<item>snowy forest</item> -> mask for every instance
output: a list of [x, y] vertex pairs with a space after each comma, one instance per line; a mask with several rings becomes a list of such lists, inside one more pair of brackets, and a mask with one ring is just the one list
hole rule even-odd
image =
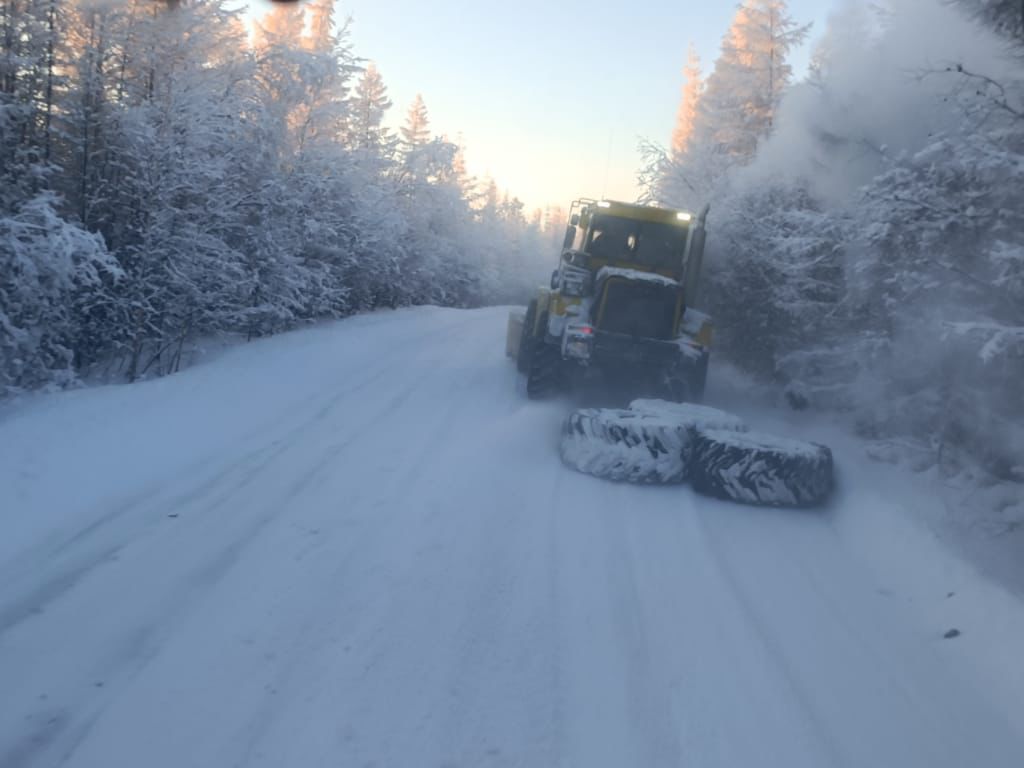
[[469, 178], [459, 143], [432, 134], [425, 101], [416, 98], [397, 133], [387, 128], [386, 115], [392, 106], [382, 74], [353, 51], [333, 0], [277, 4], [250, 31], [238, 2], [212, 0], [0, 0], [0, 395], [91, 380], [130, 380], [177, 370], [194, 340], [221, 334], [263, 336], [307, 322], [375, 308], [427, 303], [452, 306], [523, 300], [539, 273], [525, 262], [548, 262], [565, 224], [554, 221], [558, 211], [525, 215], [520, 201], [500, 192], [493, 181]]
[[[221, 0], [0, 0], [0, 396], [99, 380], [131, 380], [177, 371], [198, 340], [223, 335], [251, 338], [379, 307], [519, 303], [546, 273], [565, 224], [559, 209], [531, 214], [493, 182], [469, 177], [460, 142], [432, 133], [426, 103], [392, 106], [382, 74], [353, 48], [333, 0], [277, 5], [250, 30], [237, 3]], [[722, 40], [719, 58], [705, 66], [691, 48], [671, 145], [644, 144], [640, 179], [645, 201], [711, 211], [704, 296], [717, 324], [717, 354], [781, 389], [792, 408], [822, 408], [851, 414], [861, 434], [920, 452], [921, 465], [959, 465], [967, 456], [1000, 478], [1024, 478], [1024, 6], [1019, 0], [893, 0], [840, 3], [825, 30], [815, 30], [811, 71], [797, 78], [789, 59], [813, 32], [791, 16], [784, 0], [744, 0]], [[405, 112], [400, 130], [388, 129], [391, 109]]]
[[705, 295], [716, 320], [717, 351], [756, 376], [782, 388], [791, 407], [836, 409], [852, 416], [860, 433], [915, 457], [919, 467], [979, 467], [1001, 479], [1024, 479], [1024, 5], [1018, 0], [902, 0], [842, 4], [825, 31], [817, 31], [809, 75], [797, 82], [788, 59], [811, 32], [792, 17], [783, 0], [747, 0], [737, 11], [708, 72], [691, 47], [676, 124], [669, 147], [646, 144], [642, 179], [648, 200], [689, 208], [711, 203]]

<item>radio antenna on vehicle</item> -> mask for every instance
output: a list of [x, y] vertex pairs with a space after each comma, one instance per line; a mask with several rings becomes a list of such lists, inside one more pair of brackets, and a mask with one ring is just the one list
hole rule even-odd
[[604, 177], [602, 185], [601, 199], [606, 199], [607, 183], [610, 165], [610, 160], [613, 142], [613, 129], [609, 128], [609, 133], [606, 157], [606, 163], [604, 171]]

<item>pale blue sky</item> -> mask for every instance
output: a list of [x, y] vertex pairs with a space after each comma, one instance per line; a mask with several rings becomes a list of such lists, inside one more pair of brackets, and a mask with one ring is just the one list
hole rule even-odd
[[[516, 2], [453, 0], [339, 0], [339, 16], [352, 16], [351, 38], [357, 55], [377, 63], [394, 104], [391, 122], [397, 124], [418, 91], [424, 97], [435, 133], [462, 134], [471, 173], [492, 175], [501, 187], [522, 198], [529, 208], [550, 204], [565, 204], [578, 195], [631, 199], [636, 196], [637, 144], [639, 136], [667, 143], [673, 124], [688, 43], [693, 40], [709, 72], [737, 3], [717, 0], [653, 0], [632, 4], [579, 0], [520, 0]], [[813, 22], [812, 40], [821, 32], [834, 0], [790, 0], [790, 11], [798, 22]], [[809, 52], [804, 49], [793, 60], [795, 70], [803, 73]]]

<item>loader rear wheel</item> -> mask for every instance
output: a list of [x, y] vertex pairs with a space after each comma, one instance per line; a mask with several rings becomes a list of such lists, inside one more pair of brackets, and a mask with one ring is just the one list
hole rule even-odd
[[527, 373], [530, 367], [531, 358], [536, 339], [533, 332], [536, 321], [538, 302], [535, 298], [530, 303], [526, 312], [516, 360], [517, 368], [520, 373]]
[[690, 383], [690, 402], [697, 403], [701, 403], [704, 399], [708, 372], [709, 358], [708, 353], [704, 353], [695, 368], [691, 376]]
[[669, 397], [677, 403], [691, 403], [698, 404], [703, 401], [706, 387], [706, 382], [708, 371], [708, 355], [705, 353], [698, 362], [686, 367], [683, 372], [675, 374], [669, 378], [667, 389]]
[[562, 365], [561, 350], [556, 346], [538, 339], [534, 344], [534, 348], [530, 356], [526, 387], [528, 398], [536, 400], [545, 398], [555, 394], [562, 386]]
[[751, 432], [745, 433], [710, 429], [698, 431], [694, 439], [691, 478], [694, 489], [703, 494], [753, 505], [807, 507], [822, 503], [832, 491], [834, 484], [832, 455], [830, 449], [823, 445]]

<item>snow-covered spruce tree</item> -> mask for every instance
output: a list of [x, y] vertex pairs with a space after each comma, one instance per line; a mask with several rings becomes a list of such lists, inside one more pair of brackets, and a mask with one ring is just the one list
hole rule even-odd
[[58, 35], [64, 24], [65, 10], [55, 2], [7, 0], [0, 4], [0, 259], [0, 394], [25, 390], [55, 383], [64, 385], [75, 381], [76, 349], [86, 329], [82, 321], [92, 306], [109, 297], [107, 290], [118, 273], [101, 240], [59, 216], [60, 199], [51, 189], [60, 158], [58, 118], [58, 98], [63, 77], [58, 74]]
[[[651, 152], [647, 178], [652, 190], [649, 197], [671, 205], [696, 209], [709, 202], [715, 209], [715, 231], [708, 263], [713, 272], [704, 292], [715, 311], [736, 320], [725, 339], [738, 345], [731, 351], [746, 358], [753, 369], [771, 375], [780, 352], [799, 342], [802, 325], [835, 298], [837, 236], [802, 183], [732, 184], [754, 158], [758, 145], [771, 135], [779, 103], [792, 75], [787, 55], [807, 35], [807, 27], [796, 24], [789, 15], [785, 3], [778, 0], [752, 0], [740, 6], [722, 44], [721, 54], [702, 88], [697, 64], [691, 56], [684, 96], [683, 126], [677, 126], [673, 151], [660, 156]], [[776, 330], [772, 343], [766, 343], [762, 329], [770, 325]]]
[[720, 54], [706, 80], [700, 81], [699, 62], [691, 60], [686, 68], [682, 112], [685, 128], [674, 131], [672, 152], [665, 152], [649, 144], [641, 147], [645, 163], [640, 182], [648, 189], [646, 198], [671, 205], [695, 209], [726, 192], [718, 187], [727, 183], [730, 169], [745, 165], [753, 159], [759, 143], [770, 134], [781, 98], [792, 77], [787, 55], [807, 37], [809, 26], [797, 24], [790, 15], [785, 0], [749, 0], [739, 6], [729, 29], [723, 38]]
[[28, 200], [45, 187], [44, 179], [50, 169], [53, 136], [54, 88], [59, 79], [54, 56], [59, 10], [56, 0], [3, 0], [0, 4], [0, 212], [9, 211]]
[[545, 249], [536, 230], [528, 226], [521, 201], [504, 193], [499, 193], [494, 179], [487, 179], [476, 199], [475, 210], [482, 270], [483, 290], [496, 301], [502, 303], [525, 303], [550, 269], [555, 251]]
[[465, 178], [460, 146], [442, 137], [431, 138], [428, 112], [421, 96], [417, 95], [401, 128], [401, 159], [395, 174], [401, 189], [402, 208], [409, 227], [403, 239], [401, 271], [404, 301], [415, 303], [435, 303], [460, 306], [480, 303], [479, 277], [475, 273], [487, 259], [475, 251], [472, 216], [467, 199], [469, 181]]
[[196, 0], [151, 14], [143, 10], [129, 34], [126, 29], [120, 55], [129, 73], [118, 120], [123, 148], [116, 167], [120, 200], [99, 200], [122, 215], [133, 198], [138, 211], [110, 241], [126, 272], [125, 299], [130, 308], [128, 377], [176, 369], [184, 343], [191, 337], [238, 327], [246, 275], [242, 228], [248, 191], [238, 185], [250, 160], [251, 129], [244, 117], [250, 112], [252, 69], [242, 47], [242, 28], [220, 0]]
[[383, 122], [392, 103], [380, 73], [371, 62], [360, 75], [350, 99], [348, 123], [343, 144], [351, 151], [351, 171], [359, 191], [350, 202], [354, 236], [350, 244], [350, 256], [343, 279], [351, 312], [380, 306], [395, 307], [408, 303], [409, 299], [402, 277], [402, 265], [405, 258], [404, 246], [410, 225], [404, 208], [399, 140]]
[[958, 0], [961, 5], [983, 22], [1006, 36], [1019, 45], [1024, 44], [1024, 3], [1019, 0]]
[[333, 21], [334, 0], [319, 0], [312, 8], [320, 22], [313, 25], [301, 52], [306, 54], [297, 79], [304, 82], [302, 103], [307, 112], [301, 123], [295, 119], [296, 108], [289, 109], [287, 116], [301, 128], [290, 141], [292, 161], [281, 170], [296, 188], [290, 202], [294, 210], [288, 217], [302, 228], [296, 232], [295, 251], [303, 269], [309, 270], [310, 286], [306, 291], [302, 318], [338, 317], [365, 306], [353, 305], [353, 295], [376, 280], [377, 265], [373, 259], [362, 259], [360, 241], [370, 227], [360, 219], [360, 191], [377, 169], [365, 166], [360, 169], [349, 147], [352, 114], [351, 91], [358, 68], [349, 42], [347, 25], [334, 26]]
[[[961, 125], [937, 136], [920, 151], [895, 157], [889, 169], [864, 190], [858, 211], [860, 253], [853, 297], [892, 352], [889, 393], [898, 406], [875, 414], [872, 428], [890, 430], [895, 427], [929, 436], [938, 453], [965, 452], [981, 460], [999, 475], [1010, 476], [1014, 471], [1020, 436], [1010, 428], [1024, 411], [1019, 382], [1024, 379], [1024, 113], [1024, 81], [990, 82], [986, 79], [968, 98], [974, 103]], [[977, 75], [959, 71], [950, 77], [976, 81]]]
[[694, 136], [697, 125], [704, 83], [699, 56], [691, 42], [683, 72], [682, 92], [668, 151], [651, 142], [643, 142], [640, 147], [645, 166], [641, 172], [641, 186], [645, 191], [641, 197], [647, 202], [657, 202], [695, 209], [704, 204], [698, 198], [707, 191], [696, 188], [705, 175], [701, 163], [701, 157], [694, 145]]
[[671, 156], [674, 161], [682, 161], [689, 150], [693, 139], [703, 85], [703, 81], [700, 58], [692, 42], [689, 47], [686, 64], [683, 70], [683, 83], [681, 97], [671, 138]]
[[765, 378], [774, 378], [785, 367], [799, 363], [790, 357], [794, 351], [810, 348], [841, 326], [845, 318], [840, 313], [840, 301], [843, 295], [843, 227], [800, 183], [762, 182], [724, 199], [716, 210], [717, 220], [721, 222], [708, 246], [707, 273], [703, 291], [708, 309], [723, 321], [719, 325], [720, 346], [749, 370]]
[[383, 121], [392, 104], [382, 77], [375, 65], [371, 62], [367, 66], [356, 86], [351, 108], [350, 133], [352, 146], [356, 149], [383, 157], [389, 157], [394, 150], [394, 140]]
[[482, 290], [490, 294], [503, 294], [508, 286], [502, 283], [507, 280], [506, 265], [502, 263], [506, 253], [503, 247], [501, 196], [496, 181], [488, 176], [480, 184], [473, 197], [474, 216], [481, 270]]
[[84, 329], [81, 318], [88, 313], [89, 305], [105, 298], [106, 287], [119, 276], [120, 269], [106, 251], [102, 239], [61, 218], [57, 211], [57, 201], [52, 193], [42, 192], [31, 199], [0, 215], [0, 395], [52, 385], [64, 386], [75, 382], [75, 345]]
[[787, 54], [807, 37], [809, 27], [799, 25], [790, 17], [785, 0], [750, 0], [738, 8], [732, 24], [723, 39], [720, 55], [707, 79], [701, 99], [692, 137], [694, 168], [697, 172], [698, 189], [711, 192], [730, 168], [748, 163], [754, 156], [759, 142], [769, 135], [783, 93], [791, 80], [792, 73]]
[[[842, 30], [831, 29], [810, 84], [792, 92], [784, 135], [777, 147], [769, 145], [758, 162], [782, 172], [809, 174], [819, 199], [824, 201], [843, 225], [845, 288], [836, 312], [843, 320], [816, 345], [799, 349], [778, 364], [785, 375], [809, 389], [813, 402], [852, 408], [864, 433], [881, 438], [915, 438], [948, 468], [980, 462], [997, 476], [1013, 476], [1024, 441], [1020, 428], [1024, 407], [1018, 384], [1024, 374], [1021, 268], [1024, 257], [1021, 216], [1024, 95], [1017, 65], [1000, 57], [1000, 44], [948, 6], [935, 5], [926, 19], [909, 16], [904, 9], [875, 21], [866, 16], [842, 18]], [[907, 45], [923, 23], [958, 31], [955, 47], [919, 51]], [[884, 83], [865, 92], [860, 82]]]
[[405, 121], [401, 127], [400, 131], [404, 145], [408, 149], [422, 146], [428, 142], [431, 137], [428, 112], [425, 103], [421, 94], [416, 94], [415, 100], [408, 110]]
[[[979, 462], [999, 477], [1020, 477], [1022, 401], [1019, 384], [1024, 376], [1022, 258], [1024, 115], [1024, 91], [1016, 63], [1000, 56], [1001, 44], [947, 5], [916, 4], [912, 15], [906, 7], [844, 15], [831, 27], [815, 58], [810, 79], [787, 93], [770, 132], [747, 167], [730, 169], [713, 200], [715, 233], [709, 240], [707, 297], [716, 311], [723, 351], [745, 366], [788, 383], [793, 404], [838, 407], [852, 411], [863, 432], [877, 438], [913, 439], [946, 468]], [[918, 34], [922, 24], [957, 31], [939, 47]]]

